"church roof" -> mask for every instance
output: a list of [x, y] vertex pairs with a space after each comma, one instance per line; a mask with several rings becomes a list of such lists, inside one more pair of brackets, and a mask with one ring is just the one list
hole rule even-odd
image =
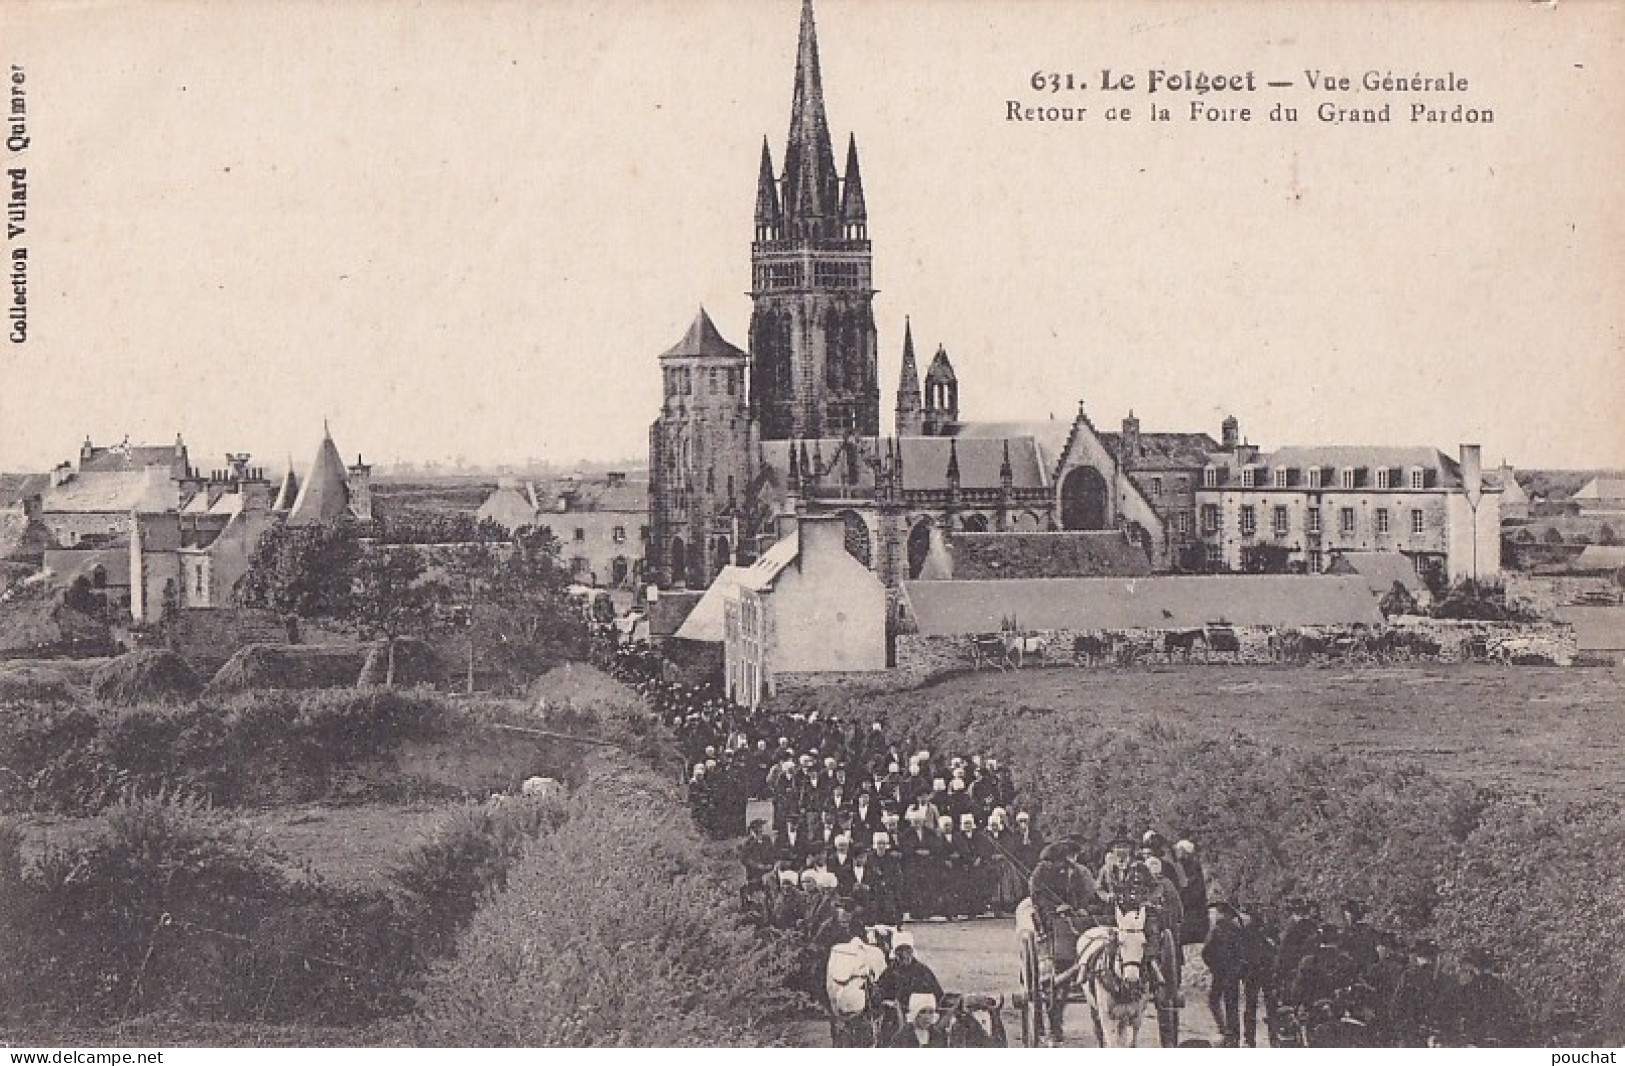
[[1120, 576], [1146, 576], [1152, 568], [1144, 551], [1119, 530], [1098, 531], [975, 533], [950, 533], [944, 538], [952, 559], [952, 577], [957, 580], [1005, 580], [1009, 579]]
[[[903, 489], [908, 490], [946, 489], [948, 464], [951, 457], [957, 458], [961, 489], [996, 489], [1001, 487], [1000, 468], [1004, 459], [1004, 438], [922, 437], [899, 437], [898, 442], [903, 458]], [[1009, 439], [1012, 485], [1016, 489], [1044, 487], [1049, 481], [1039, 448], [1031, 437]]]
[[1008, 439], [1013, 441], [1023, 438], [1029, 438], [1037, 450], [1040, 464], [1047, 483], [1061, 459], [1072, 429], [1072, 422], [1053, 419], [1004, 422], [961, 422], [949, 424], [946, 434], [959, 438], [962, 449], [968, 439]]
[[333, 521], [349, 514], [349, 492], [345, 467], [330, 433], [325, 432], [315, 458], [288, 516], [288, 523], [295, 525], [312, 524]]
[[711, 357], [741, 359], [748, 358], [746, 353], [723, 338], [706, 311], [702, 306], [681, 341], [661, 354], [660, 359], [691, 357]]

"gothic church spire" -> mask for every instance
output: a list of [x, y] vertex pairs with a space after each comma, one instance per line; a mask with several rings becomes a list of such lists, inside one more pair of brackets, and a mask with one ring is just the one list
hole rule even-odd
[[785, 157], [783, 209], [793, 235], [835, 235], [831, 230], [838, 222], [839, 185], [824, 103], [812, 1], [803, 1], [789, 136]]

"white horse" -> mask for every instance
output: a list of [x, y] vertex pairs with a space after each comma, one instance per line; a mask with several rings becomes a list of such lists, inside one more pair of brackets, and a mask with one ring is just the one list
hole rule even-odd
[[1090, 1006], [1101, 1047], [1131, 1047], [1136, 1045], [1145, 1007], [1149, 999], [1150, 961], [1147, 956], [1146, 913], [1144, 906], [1128, 911], [1118, 910], [1116, 927], [1100, 927], [1086, 931], [1079, 939], [1078, 967], [1086, 1001]]

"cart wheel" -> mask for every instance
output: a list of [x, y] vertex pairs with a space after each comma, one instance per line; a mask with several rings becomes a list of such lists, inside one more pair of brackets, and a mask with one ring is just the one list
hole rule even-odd
[[1036, 936], [1030, 932], [1023, 934], [1021, 942], [1021, 977], [1022, 993], [1019, 999], [1021, 1014], [1021, 1033], [1023, 1045], [1030, 1048], [1039, 1046], [1040, 1032], [1045, 1001], [1041, 984]]

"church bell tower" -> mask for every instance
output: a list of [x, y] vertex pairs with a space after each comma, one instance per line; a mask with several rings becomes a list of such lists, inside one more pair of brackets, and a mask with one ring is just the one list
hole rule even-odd
[[753, 313], [750, 327], [751, 409], [764, 440], [834, 437], [850, 431], [864, 437], [879, 434], [879, 390], [870, 247], [866, 210], [855, 138], [849, 140], [843, 176], [837, 174], [823, 97], [812, 0], [803, 0], [789, 136], [780, 177], [775, 178], [770, 150], [764, 139], [759, 173], [752, 258]]

